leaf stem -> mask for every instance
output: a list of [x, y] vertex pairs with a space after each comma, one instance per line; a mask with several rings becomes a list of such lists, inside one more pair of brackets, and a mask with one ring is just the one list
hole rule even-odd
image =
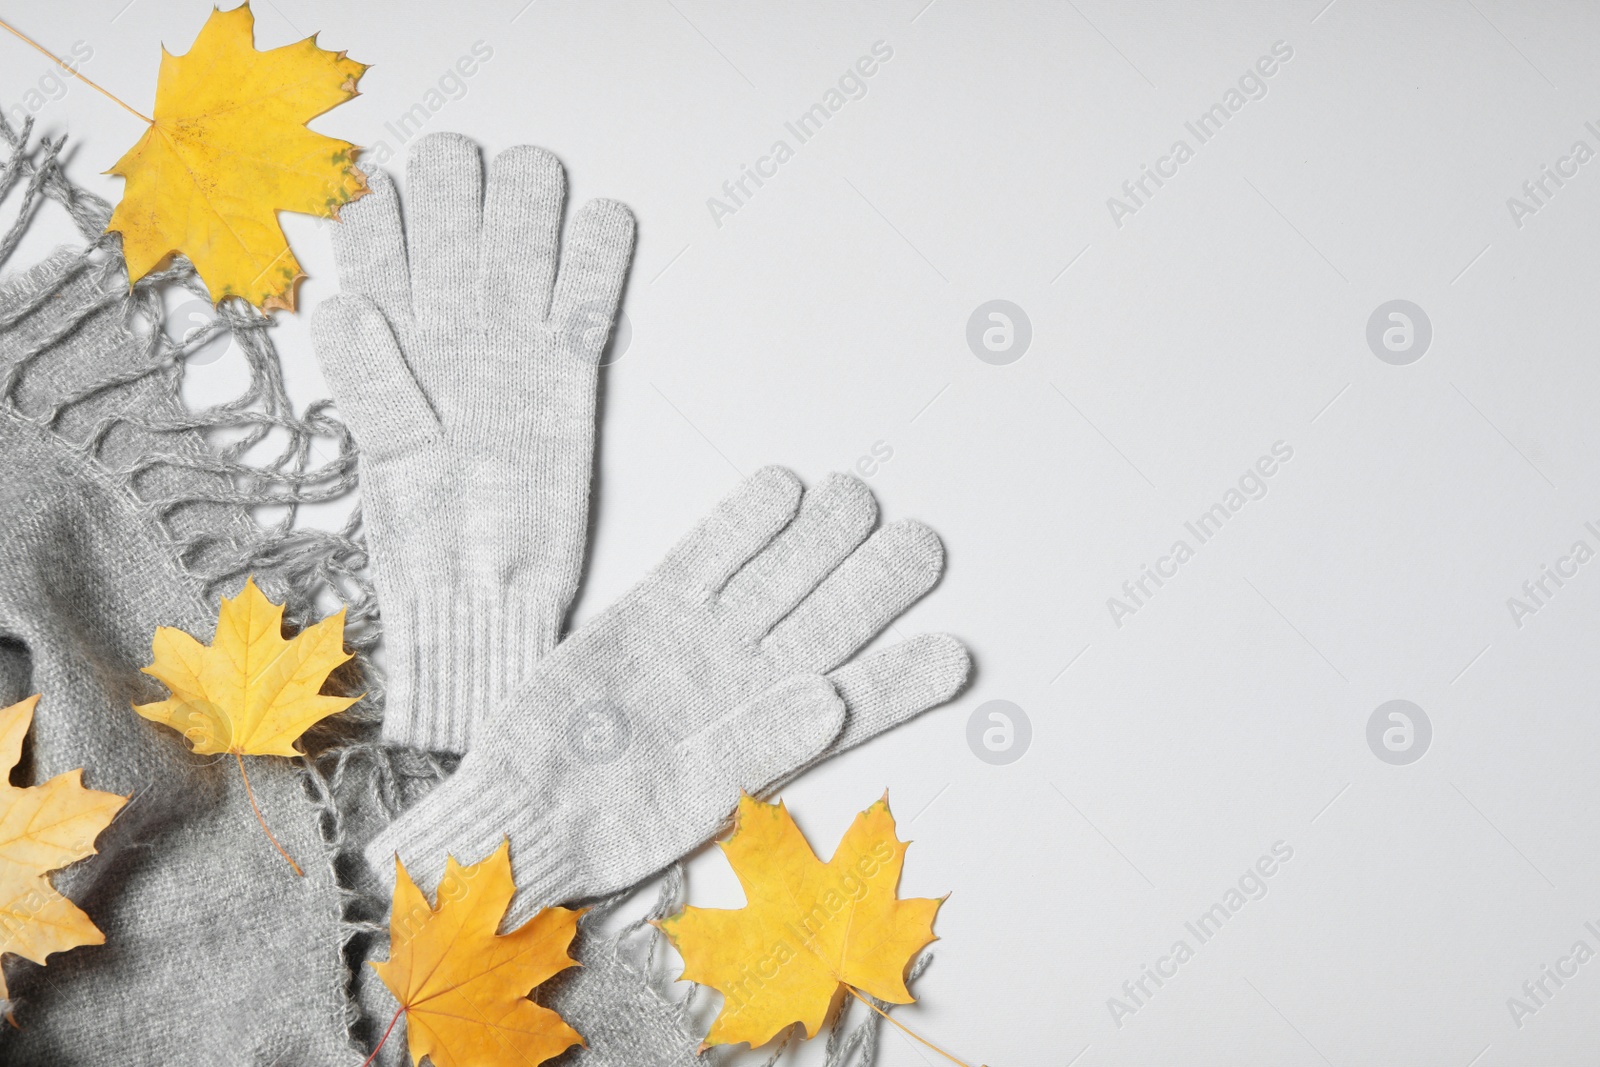
[[960, 1067], [972, 1067], [966, 1063], [925, 1039], [896, 1020], [849, 984], [843, 983], [845, 989], [884, 1019], [910, 1037]]
[[360, 1067], [366, 1067], [374, 1060], [387, 1040], [405, 1009], [403, 1004], [395, 1013], [377, 1045]]
[[154, 120], [138, 111], [107, 90], [72, 68], [53, 53], [0, 18], [0, 26], [52, 60], [70, 76], [79, 79], [149, 125], [154, 125]]
[[297, 876], [304, 876], [303, 870], [287, 852], [272, 833], [266, 823], [254, 796], [243, 761], [242, 754], [236, 751], [235, 755], [244, 783], [249, 801], [259, 823], [268, 838], [277, 850], [289, 864]]

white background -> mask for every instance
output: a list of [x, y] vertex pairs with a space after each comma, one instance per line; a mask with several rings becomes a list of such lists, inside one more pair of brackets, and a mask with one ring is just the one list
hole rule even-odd
[[[1600, 1046], [1600, 960], [1591, 961], [1518, 1027], [1506, 1002], [1600, 923], [1596, 698], [1600, 561], [1583, 568], [1519, 626], [1506, 602], [1600, 521], [1600, 378], [1594, 339], [1600, 159], [1589, 163], [1518, 225], [1506, 202], [1600, 121], [1600, 8], [1503, 0], [1236, 4], [902, 2], [773, 6], [702, 2], [342, 4], [257, 0], [259, 46], [308, 36], [372, 65], [359, 98], [312, 123], [324, 133], [404, 151], [387, 128], [481, 39], [494, 54], [425, 128], [467, 132], [490, 153], [524, 141], [548, 146], [566, 162], [574, 203], [603, 194], [633, 206], [641, 235], [626, 304], [632, 343], [605, 376], [596, 546], [575, 619], [591, 616], [629, 585], [743, 473], [779, 461], [811, 480], [889, 447], [868, 478], [888, 517], [917, 516], [944, 536], [947, 578], [896, 630], [950, 630], [970, 643], [980, 667], [958, 701], [806, 776], [785, 797], [822, 854], [886, 785], [910, 849], [903, 893], [951, 896], [939, 915], [937, 959], [900, 1017], [975, 1064], [1552, 1065], [1592, 1063]], [[7, 8], [6, 16], [59, 51], [88, 43], [86, 74], [142, 108], [152, 102], [160, 45], [184, 52], [211, 8], [198, 0], [76, 0]], [[1279, 440], [1294, 456], [1145, 606], [1116, 626], [1107, 605]], [[142, 132], [137, 121], [79, 83], [36, 110], [45, 133], [71, 132], [74, 177], [114, 200], [121, 182], [99, 176]], [[1280, 840], [1294, 857], [1120, 1027], [1107, 1006], [1205, 910]], [[1106, 202], [1160, 157], [1278, 41], [1294, 53], [1222, 130], [1119, 227]], [[1408, 767], [1380, 762], [1365, 739], [1373, 709], [1395, 697], [1416, 702], [1433, 723], [1432, 748]], [[967, 746], [968, 716], [989, 699], [1013, 700], [1032, 720], [1032, 747], [1012, 765], [986, 765]], [[980, 362], [965, 340], [969, 316], [997, 297], [1019, 305], [1032, 323], [1032, 346], [1010, 366]], [[1434, 339], [1419, 362], [1390, 366], [1367, 346], [1368, 316], [1397, 297], [1425, 309]], [[808, 144], [784, 130], [880, 40], [894, 55]], [[335, 289], [329, 242], [319, 223], [288, 217], [308, 311]], [[796, 155], [719, 226], [707, 202], [782, 137]], [[324, 393], [303, 314], [279, 316], [274, 335], [301, 401]], [[0, 38], [0, 106], [14, 108], [51, 68], [45, 58]], [[696, 860], [690, 894], [699, 904], [737, 904], [738, 889], [715, 851]], [[197, 388], [224, 396], [235, 370], [227, 359], [195, 372]], [[891, 1033], [882, 1062], [902, 1067], [935, 1060]]]

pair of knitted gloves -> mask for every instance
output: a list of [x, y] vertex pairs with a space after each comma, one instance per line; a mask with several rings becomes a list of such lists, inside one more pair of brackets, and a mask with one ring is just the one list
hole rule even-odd
[[396, 854], [422, 886], [438, 880], [448, 853], [475, 862], [509, 837], [518, 892], [508, 925], [544, 906], [622, 890], [670, 864], [723, 828], [742, 790], [757, 794], [954, 696], [969, 674], [969, 654], [953, 637], [929, 634], [863, 657], [855, 653], [938, 581], [944, 556], [935, 533], [914, 521], [877, 526], [877, 505], [861, 481], [836, 473], [808, 491], [785, 469], [768, 466], [743, 481], [628, 594], [563, 641], [561, 625], [578, 586], [587, 532], [598, 366], [631, 261], [635, 222], [623, 204], [599, 199], [582, 207], [561, 242], [565, 179], [557, 159], [534, 146], [509, 148], [484, 169], [477, 146], [457, 134], [422, 137], [408, 158], [408, 213], [385, 175], [370, 176], [371, 193], [346, 208], [333, 232], [342, 290], [317, 310], [313, 340], [337, 402], [361, 448], [363, 507], [389, 662], [385, 741], [465, 754], [455, 774], [376, 837], [365, 854], [379, 876], [392, 879]]

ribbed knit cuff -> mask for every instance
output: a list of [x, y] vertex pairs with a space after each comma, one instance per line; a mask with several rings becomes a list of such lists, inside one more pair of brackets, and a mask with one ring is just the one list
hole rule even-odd
[[476, 722], [515, 692], [540, 658], [554, 645], [559, 622], [550, 608], [521, 590], [477, 591], [454, 585], [412, 585], [380, 596], [389, 682], [382, 732], [383, 741], [429, 750], [463, 753], [469, 750]]
[[455, 774], [398, 818], [369, 843], [364, 852], [369, 865], [391, 891], [395, 878], [394, 857], [398, 855], [415, 883], [430, 892], [443, 875], [447, 856], [453, 855], [464, 865], [475, 863], [496, 850], [503, 839], [509, 839], [514, 878], [519, 890], [513, 914], [526, 916], [539, 907], [579, 896], [577, 870], [564, 836], [558, 833], [545, 805], [535, 800], [519, 777], [497, 761], [473, 755], [464, 759]]

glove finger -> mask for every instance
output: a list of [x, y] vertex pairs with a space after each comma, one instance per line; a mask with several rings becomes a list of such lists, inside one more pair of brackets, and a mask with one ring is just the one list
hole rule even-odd
[[439, 422], [406, 363], [382, 311], [366, 297], [340, 293], [320, 303], [312, 320], [313, 343], [335, 399], [364, 454], [374, 459], [402, 454], [434, 438]]
[[665, 579], [706, 594], [718, 591], [743, 564], [769, 543], [793, 519], [803, 491], [797, 478], [784, 468], [768, 465], [744, 480], [704, 519], [670, 551], [657, 572]]
[[949, 701], [964, 687], [971, 673], [971, 654], [956, 638], [945, 634], [923, 634], [888, 649], [858, 659], [827, 675], [848, 707], [845, 726], [823, 755], [823, 759], [839, 754], [931, 708]]
[[399, 200], [392, 179], [384, 172], [374, 169], [367, 174], [369, 193], [342, 208], [332, 232], [332, 241], [342, 291], [360, 295], [372, 300], [402, 334], [408, 330], [411, 320], [411, 300], [404, 231]]
[[566, 194], [564, 169], [554, 155], [536, 146], [522, 145], [504, 151], [491, 162], [485, 198], [480, 272], [485, 307], [506, 310], [517, 322], [529, 324], [543, 322], [548, 314], [559, 253], [561, 216]]
[[[482, 210], [483, 167], [478, 147], [469, 138], [453, 133], [435, 133], [421, 138], [410, 153], [408, 164], [410, 271], [416, 320], [420, 327], [435, 329], [465, 328], [479, 312], [476, 282]], [[424, 379], [449, 372], [448, 368], [417, 368]]]
[[805, 598], [867, 538], [877, 520], [878, 508], [870, 491], [859, 479], [836, 472], [804, 494], [796, 518], [762, 551], [749, 561], [725, 586], [719, 601], [733, 619], [732, 626], [741, 637], [761, 636]]
[[[727, 715], [715, 719], [681, 743], [683, 757], [680, 762], [688, 787], [684, 796], [704, 795], [703, 821], [710, 820], [705, 832], [686, 845], [692, 847], [705, 839], [735, 806], [740, 791], [756, 794], [820, 756], [837, 737], [846, 719], [846, 705], [831, 683], [821, 675], [799, 675], [780, 682]], [[707, 782], [720, 784], [705, 795]]]
[[881, 528], [837, 568], [792, 613], [775, 626], [761, 647], [792, 671], [827, 672], [839, 665], [935, 585], [943, 569], [943, 548], [935, 532], [918, 522], [904, 520]]
[[636, 224], [630, 210], [618, 201], [599, 199], [585, 204], [574, 220], [564, 251], [551, 306], [550, 322], [562, 341], [561, 352], [596, 363], [612, 328], [632, 254]]

